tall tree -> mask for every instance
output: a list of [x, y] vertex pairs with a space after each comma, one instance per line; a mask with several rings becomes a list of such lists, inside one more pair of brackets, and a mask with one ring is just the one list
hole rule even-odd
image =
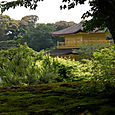
[[9, 17], [10, 16], [4, 15], [0, 15], [0, 41], [5, 41], [10, 39], [11, 41], [13, 38], [13, 37], [18, 29], [18, 25], [17, 21], [14, 20]]
[[34, 15], [27, 15], [29, 16], [25, 16], [20, 20], [22, 20], [28, 23], [29, 25], [30, 23], [35, 24], [37, 22], [38, 18], [38, 16]]
[[2, 49], [6, 49], [10, 47], [14, 47], [16, 45], [16, 41], [14, 40], [14, 36], [18, 35], [16, 34], [19, 28], [17, 27], [19, 27], [17, 21], [16, 21], [12, 19], [8, 16], [6, 15], [1, 15], [0, 13], [0, 51]]
[[[6, 50], [8, 45], [9, 47], [9, 43], [10, 45], [12, 41], [14, 43], [17, 39], [22, 38], [24, 34], [28, 31], [29, 28], [34, 28], [38, 18], [39, 17], [35, 15], [31, 15], [23, 17], [21, 20], [15, 20], [10, 18], [9, 16], [0, 14], [0, 46], [1, 44], [0, 49], [5, 49], [6, 46]], [[3, 47], [5, 48], [2, 48]]]
[[51, 34], [49, 34], [55, 30], [55, 29], [53, 25], [54, 24], [36, 24], [36, 27], [33, 28], [29, 27], [27, 32], [23, 37], [22, 42], [27, 42], [28, 46], [37, 51], [41, 51], [39, 50], [50, 48], [55, 46], [54, 40], [51, 38], [53, 38]]
[[30, 27], [32, 30], [35, 26], [38, 19], [39, 19], [38, 16], [34, 15], [29, 15], [22, 17], [22, 18], [19, 22], [20, 29], [20, 33], [18, 34], [21, 34], [23, 36], [24, 33], [28, 31], [28, 28], [30, 31]]
[[57, 31], [71, 26], [75, 24], [73, 21], [68, 22], [64, 21], [58, 21], [60, 22], [56, 22], [54, 25], [54, 27], [55, 27]]
[[[91, 10], [86, 12], [83, 16], [84, 17], [92, 16], [93, 17], [91, 21], [90, 19], [90, 24], [88, 25], [91, 25], [90, 29], [91, 29], [97, 26], [98, 28], [101, 23], [101, 26], [99, 27], [103, 27], [103, 25], [106, 25], [107, 26], [109, 30], [112, 35], [114, 42], [115, 43], [115, 16], [114, 14], [115, 10], [115, 0], [88, 0], [90, 5], [91, 6], [92, 6]], [[36, 9], [36, 8], [38, 4], [36, 3], [39, 1], [44, 1], [42, 0], [19, 0], [10, 2], [7, 3], [2, 5], [2, 11], [3, 11], [10, 8], [11, 7], [15, 8], [17, 6], [22, 6], [29, 7], [31, 9]], [[62, 2], [68, 3], [60, 6], [61, 10], [63, 7], [64, 9], [66, 8], [70, 9], [75, 7], [76, 5], [80, 4], [84, 4], [86, 0], [62, 0]]]

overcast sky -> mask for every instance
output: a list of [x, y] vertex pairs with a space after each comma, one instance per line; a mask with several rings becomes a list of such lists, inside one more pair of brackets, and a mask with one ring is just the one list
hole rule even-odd
[[[85, 5], [79, 5], [76, 7], [70, 10], [60, 10], [60, 5], [62, 4], [62, 0], [44, 0], [43, 2], [39, 2], [38, 6], [36, 10], [30, 10], [23, 7], [18, 7], [14, 9], [9, 9], [9, 10], [4, 12], [3, 14], [5, 15], [5, 14], [10, 16], [10, 17], [14, 19], [19, 20], [23, 17], [27, 15], [37, 15], [39, 18], [38, 23], [54, 23], [58, 21], [73, 21], [77, 23], [79, 23], [81, 21], [81, 17], [83, 13], [90, 9], [89, 4], [88, 6], [88, 2], [87, 1]], [[6, 0], [9, 1], [11, 0]]]

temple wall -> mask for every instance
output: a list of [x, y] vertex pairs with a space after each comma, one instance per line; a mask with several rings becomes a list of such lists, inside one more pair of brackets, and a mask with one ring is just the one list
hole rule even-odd
[[83, 44], [107, 44], [106, 35], [105, 33], [89, 33], [91, 34], [82, 35], [83, 40]]
[[64, 39], [65, 37], [65, 42], [61, 42], [57, 44], [57, 48], [61, 49], [61, 48], [65, 49], [63, 48], [78, 48], [81, 46], [79, 45], [86, 44], [107, 44], [108, 40], [107, 42], [106, 37], [107, 33], [81, 33], [83, 32], [75, 34], [67, 35], [63, 35]]

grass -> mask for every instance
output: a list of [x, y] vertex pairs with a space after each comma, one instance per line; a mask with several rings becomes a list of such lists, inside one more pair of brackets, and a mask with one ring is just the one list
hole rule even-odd
[[[97, 94], [91, 95], [87, 94], [89, 95], [80, 94], [79, 91], [79, 89], [81, 85], [80, 82], [65, 83], [63, 82], [64, 83], [60, 83], [42, 84], [37, 86], [16, 88], [17, 87], [11, 88], [1, 88], [0, 91], [0, 115], [114, 115], [115, 113], [115, 97], [114, 99], [115, 94], [113, 90], [113, 93], [100, 92]], [[86, 85], [90, 85], [89, 83]]]

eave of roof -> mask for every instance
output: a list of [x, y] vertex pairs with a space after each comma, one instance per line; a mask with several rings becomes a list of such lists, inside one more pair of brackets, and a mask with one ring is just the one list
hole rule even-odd
[[82, 26], [83, 22], [78, 23], [80, 24], [76, 24], [70, 27], [57, 31], [50, 33], [53, 35], [63, 35], [74, 34], [82, 31]]
[[[52, 55], [56, 55], [54, 56], [59, 55], [64, 55], [73, 54], [77, 54], [73, 52], [73, 49], [55, 49], [48, 52]], [[76, 47], [76, 49], [77, 49], [77, 48]]]
[[[82, 26], [84, 22], [80, 22], [79, 24], [76, 24], [70, 27], [57, 31], [51, 33], [51, 34], [56, 36], [57, 35], [64, 35], [75, 34], [83, 31], [83, 28]], [[98, 30], [98, 28], [96, 28], [96, 29], [90, 32], [88, 32], [88, 34], [93, 33], [105, 33], [105, 30]], [[83, 33], [84, 33], [85, 32], [83, 32]]]

